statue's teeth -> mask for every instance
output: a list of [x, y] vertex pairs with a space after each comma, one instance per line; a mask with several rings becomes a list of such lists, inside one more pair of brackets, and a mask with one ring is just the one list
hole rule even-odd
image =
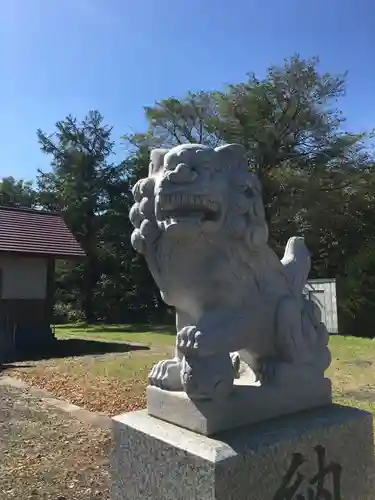
[[184, 194], [164, 195], [158, 199], [159, 205], [163, 211], [168, 211], [177, 209], [181, 207], [196, 207], [204, 209], [205, 208], [216, 211], [219, 210], [219, 204], [200, 195]]

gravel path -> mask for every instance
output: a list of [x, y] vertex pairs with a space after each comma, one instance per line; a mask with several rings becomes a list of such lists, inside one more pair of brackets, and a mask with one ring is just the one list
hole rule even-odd
[[108, 457], [110, 445], [110, 434], [108, 430], [84, 424], [47, 404], [44, 400], [32, 394], [29, 390], [6, 386], [0, 386], [0, 500], [7, 500], [79, 500], [84, 499], [109, 500], [109, 470]]

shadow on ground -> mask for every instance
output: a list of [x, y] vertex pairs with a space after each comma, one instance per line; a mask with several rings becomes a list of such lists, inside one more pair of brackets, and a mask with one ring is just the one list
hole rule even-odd
[[30, 364], [26, 364], [24, 363], [17, 365], [19, 364], [11, 363], [12, 364], [6, 363], [0, 363], [0, 374], [2, 370], [3, 371], [5, 371], [7, 369], [16, 369], [27, 368], [31, 368], [35, 365]]
[[17, 362], [44, 360], [55, 358], [101, 355], [112, 353], [122, 353], [139, 350], [149, 350], [149, 346], [145, 345], [136, 345], [119, 342], [108, 342], [91, 340], [77, 339], [56, 339], [50, 344], [42, 346], [20, 350], [7, 356], [3, 360], [3, 364], [0, 368], [6, 364]]
[[79, 331], [87, 329], [87, 333], [94, 333], [92, 334], [105, 332], [124, 333], [135, 333], [146, 332], [161, 333], [169, 335], [175, 335], [175, 325], [168, 325], [156, 326], [148, 324], [140, 324], [118, 325], [115, 326], [111, 325], [102, 324], [98, 325], [92, 325], [80, 324], [72, 325], [68, 324], [66, 325], [56, 325], [61, 331], [68, 330], [77, 330]]

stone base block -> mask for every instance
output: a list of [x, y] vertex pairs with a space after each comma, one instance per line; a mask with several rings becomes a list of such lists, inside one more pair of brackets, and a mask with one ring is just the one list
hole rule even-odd
[[284, 386], [264, 386], [236, 385], [230, 398], [216, 401], [209, 400], [193, 401], [183, 392], [175, 392], [163, 390], [152, 386], [147, 387], [147, 405], [148, 413], [152, 416], [208, 436], [230, 429], [259, 422], [300, 411], [331, 404], [332, 400], [331, 383], [329, 379], [321, 379], [321, 380], [303, 384], [295, 383]]
[[371, 500], [375, 499], [373, 432], [372, 415], [354, 408], [331, 405], [325, 408], [315, 409], [222, 433], [213, 439], [149, 416], [147, 411], [132, 412], [113, 418], [114, 454], [112, 468], [112, 500], [307, 500], [314, 499], [351, 500]]

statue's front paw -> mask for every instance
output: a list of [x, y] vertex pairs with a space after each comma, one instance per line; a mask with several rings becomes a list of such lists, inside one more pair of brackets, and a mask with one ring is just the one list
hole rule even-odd
[[218, 355], [204, 357], [194, 356], [190, 357], [184, 356], [182, 363], [181, 378], [183, 387], [188, 396], [193, 400], [222, 399], [228, 397], [233, 388], [234, 374], [234, 369], [232, 361], [229, 355]]
[[215, 350], [214, 346], [209, 345], [212, 343], [208, 340], [210, 339], [194, 326], [188, 326], [183, 328], [178, 332], [177, 337], [177, 348], [185, 354], [198, 354], [201, 356], [207, 356], [215, 354]]
[[166, 390], [174, 391], [178, 391], [182, 390], [182, 386], [180, 374], [181, 366], [181, 362], [177, 359], [171, 359], [167, 360], [163, 360], [157, 363], [152, 369], [149, 375], [149, 384], [160, 388]]

